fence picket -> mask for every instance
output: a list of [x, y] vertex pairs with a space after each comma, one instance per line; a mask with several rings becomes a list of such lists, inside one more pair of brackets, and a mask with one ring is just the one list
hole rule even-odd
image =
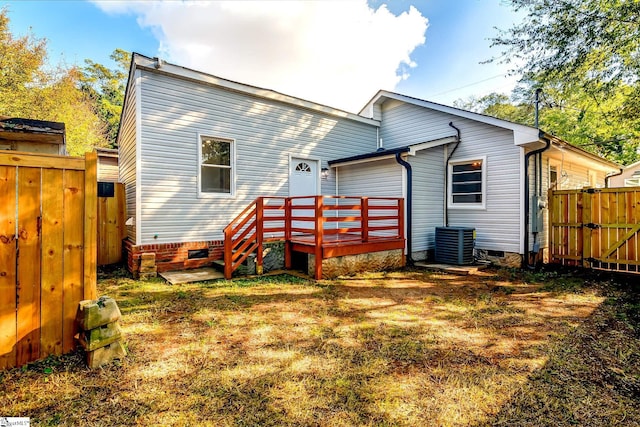
[[16, 166], [0, 166], [0, 207], [0, 369], [15, 366], [17, 334], [16, 321], [16, 246], [15, 239], [16, 225], [15, 221], [16, 197]]

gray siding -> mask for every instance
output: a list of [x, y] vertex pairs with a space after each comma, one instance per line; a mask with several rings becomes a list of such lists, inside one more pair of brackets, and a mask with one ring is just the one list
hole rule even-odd
[[119, 162], [118, 172], [119, 176], [119, 181], [123, 183], [125, 187], [126, 199], [126, 208], [127, 216], [134, 218], [133, 225], [127, 227], [128, 238], [135, 244], [136, 244], [136, 183], [136, 107], [136, 79], [134, 74], [130, 79], [126, 102], [125, 103], [126, 108], [123, 112], [118, 138]]
[[403, 167], [396, 162], [394, 158], [339, 167], [338, 172], [339, 194], [349, 196], [404, 197], [403, 192]]
[[413, 175], [413, 198], [412, 203], [413, 219], [412, 250], [414, 260], [424, 259], [425, 251], [435, 248], [435, 227], [444, 225], [444, 172], [445, 152], [444, 147], [436, 147], [431, 149], [417, 152], [416, 156], [411, 156], [407, 158], [412, 167]]
[[[404, 168], [393, 159], [384, 159], [375, 161], [339, 167], [338, 172], [339, 194], [349, 196], [390, 197], [406, 197], [403, 193], [403, 184]], [[374, 225], [393, 225], [395, 222], [378, 221]], [[378, 210], [374, 215], [378, 215], [389, 214]], [[348, 224], [345, 226], [357, 226], [357, 224]]]
[[[448, 125], [450, 121], [461, 130], [461, 141], [451, 160], [486, 157], [487, 192], [485, 209], [465, 209], [449, 208], [449, 225], [475, 227], [477, 231], [476, 247], [480, 249], [499, 250], [520, 253], [520, 176], [521, 150], [514, 145], [513, 132], [509, 130], [417, 106], [396, 101], [388, 101], [383, 106], [380, 134], [383, 139], [385, 148], [392, 148], [425, 142], [449, 136], [456, 135], [455, 130]], [[426, 245], [430, 242], [433, 224], [437, 224], [439, 219], [435, 218], [423, 219], [414, 226], [414, 236], [422, 235], [426, 236]], [[444, 176], [444, 169], [439, 169], [441, 176], [433, 185], [432, 190], [434, 194], [422, 196], [434, 201], [443, 194], [441, 183]], [[423, 180], [430, 181], [427, 176]], [[425, 188], [431, 187], [425, 183]], [[431, 214], [436, 215], [435, 209]]]
[[[140, 151], [143, 173], [138, 187], [141, 192], [142, 237], [140, 244], [222, 239], [224, 226], [258, 196], [288, 196], [288, 170], [289, 155], [321, 159], [320, 167], [326, 167], [328, 160], [374, 151], [376, 147], [376, 127], [371, 125], [297, 107], [271, 100], [260, 98], [194, 82], [143, 71], [141, 90], [141, 144]], [[235, 139], [236, 163], [235, 171], [236, 191], [235, 197], [197, 198], [198, 150], [198, 134]], [[329, 178], [321, 181], [323, 194], [335, 194], [335, 180], [332, 173]]]

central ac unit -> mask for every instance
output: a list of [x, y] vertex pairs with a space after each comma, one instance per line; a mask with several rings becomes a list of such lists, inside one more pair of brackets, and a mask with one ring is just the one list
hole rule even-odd
[[435, 246], [435, 261], [448, 264], [463, 265], [473, 264], [474, 259], [473, 254], [475, 235], [475, 229], [467, 227], [436, 227]]

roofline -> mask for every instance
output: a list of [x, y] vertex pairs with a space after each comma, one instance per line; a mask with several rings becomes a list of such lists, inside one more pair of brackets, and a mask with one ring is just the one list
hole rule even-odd
[[365, 110], [378, 102], [381, 98], [392, 99], [450, 114], [476, 121], [511, 130], [514, 132], [514, 141], [515, 145], [523, 145], [529, 143], [538, 142], [538, 129], [533, 127], [520, 124], [501, 119], [487, 115], [470, 111], [409, 96], [384, 90], [379, 90], [376, 95], [358, 112], [362, 115]]
[[226, 79], [200, 71], [169, 63], [159, 58], [151, 58], [134, 52], [132, 55], [132, 72], [135, 68], [155, 73], [167, 75], [218, 87], [252, 96], [280, 102], [337, 117], [359, 122], [373, 126], [380, 127], [380, 121], [369, 118], [342, 110], [292, 96], [288, 95], [272, 90], [246, 84]]
[[540, 133], [540, 139], [549, 139], [552, 144], [560, 148], [567, 149], [576, 153], [582, 155], [591, 159], [592, 160], [607, 164], [609, 166], [616, 169], [623, 169], [624, 167], [617, 163], [604, 158], [585, 150], [577, 146], [571, 144], [553, 135], [548, 133], [541, 130]]
[[409, 153], [411, 147], [408, 146], [391, 149], [380, 149], [375, 152], [352, 156], [328, 161], [328, 166], [338, 166], [342, 165], [351, 164], [355, 162], [359, 162], [369, 160], [376, 160], [379, 158], [383, 158], [391, 156], [394, 156], [399, 153]]

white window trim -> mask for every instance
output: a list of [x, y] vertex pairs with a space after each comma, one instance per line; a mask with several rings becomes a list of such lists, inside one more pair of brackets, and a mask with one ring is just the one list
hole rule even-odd
[[[197, 198], [231, 198], [235, 197], [236, 191], [236, 140], [232, 138], [217, 136], [207, 133], [197, 133]], [[224, 193], [202, 192], [201, 187], [202, 150], [202, 138], [205, 137], [229, 141], [231, 145], [230, 162], [231, 175], [230, 180], [230, 193]]]
[[[486, 156], [480, 156], [476, 157], [459, 159], [449, 161], [447, 173], [448, 174], [447, 203], [448, 209], [473, 210], [486, 210], [487, 188], [487, 160]], [[456, 165], [470, 163], [476, 161], [480, 161], [482, 164], [482, 181], [481, 185], [482, 201], [481, 203], [453, 203], [452, 186], [453, 179], [452, 178], [453, 166]]]

